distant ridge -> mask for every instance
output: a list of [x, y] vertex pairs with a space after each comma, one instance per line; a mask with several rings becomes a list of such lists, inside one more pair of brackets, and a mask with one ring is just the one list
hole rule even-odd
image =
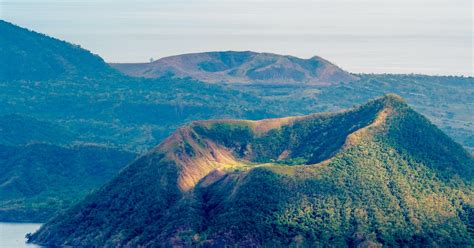
[[284, 84], [332, 84], [357, 80], [357, 77], [341, 69], [328, 61], [316, 56], [309, 59], [303, 59], [291, 56], [273, 54], [271, 53], [260, 53], [248, 51], [223, 51], [221, 52], [210, 52], [186, 54], [162, 58], [150, 63], [115, 63], [109, 64], [114, 68], [125, 74], [130, 76], [150, 78], [156, 78], [168, 75], [172, 75], [176, 77], [190, 77], [202, 81], [210, 83], [261, 83]]
[[30, 242], [46, 246], [99, 247], [362, 247], [472, 247], [474, 227], [473, 184], [474, 160], [466, 151], [395, 95], [388, 95], [344, 112], [252, 121], [240, 120], [223, 120], [197, 121], [182, 127], [153, 150], [124, 169], [116, 178], [72, 208], [43, 225], [40, 230], [28, 237]]

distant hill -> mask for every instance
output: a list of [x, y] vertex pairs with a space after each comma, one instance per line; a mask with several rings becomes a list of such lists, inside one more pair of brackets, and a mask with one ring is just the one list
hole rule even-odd
[[323, 85], [334, 84], [342, 82], [348, 82], [357, 80], [356, 76], [344, 71], [335, 65], [321, 58], [316, 56], [309, 59], [303, 59], [291, 56], [287, 56], [268, 53], [226, 51], [224, 52], [211, 52], [186, 54], [162, 58], [150, 63], [122, 64], [111, 64], [111, 66], [127, 75], [138, 77], [155, 78], [170, 75], [177, 77], [190, 77], [204, 82], [213, 83], [253, 83], [276, 84], [302, 84]]
[[[474, 152], [474, 123], [470, 115], [474, 110], [474, 81], [472, 77], [461, 77], [414, 75], [357, 75], [359, 81], [327, 85], [302, 83], [280, 84], [270, 78], [257, 84], [219, 83], [212, 84], [199, 82], [192, 78], [178, 79], [168, 75], [159, 79], [132, 78], [116, 73], [88, 73], [92, 70], [108, 71], [102, 60], [89, 52], [71, 44], [30, 31], [2, 21], [0, 28], [6, 35], [0, 37], [0, 50], [8, 53], [0, 58], [15, 61], [29, 70], [37, 71], [39, 75], [50, 75], [40, 80], [12, 63], [2, 62], [2, 69], [11, 66], [15, 71], [13, 79], [0, 78], [0, 115], [16, 115], [27, 116], [61, 127], [74, 135], [73, 142], [94, 143], [142, 152], [156, 145], [182, 124], [198, 119], [223, 118], [256, 119], [308, 114], [313, 112], [332, 111], [363, 103], [371, 98], [391, 92], [399, 94], [418, 111], [426, 116], [443, 130]], [[240, 63], [239, 57], [248, 57], [248, 65], [258, 62], [257, 58], [278, 58], [278, 62], [298, 68], [297, 64], [312, 64], [311, 59], [303, 60], [292, 57], [248, 52], [196, 53], [197, 57], [222, 57], [222, 63], [231, 65]], [[65, 73], [53, 71], [43, 73], [43, 65], [54, 64], [57, 57], [69, 58], [71, 47], [83, 55], [71, 58], [74, 64], [93, 68], [81, 70], [67, 69]], [[11, 52], [26, 49], [25, 45], [35, 47], [29, 52], [20, 52], [31, 57], [22, 62], [22, 58]], [[271, 68], [283, 75], [286, 69], [272, 64]], [[172, 57], [185, 63], [186, 54]], [[18, 129], [21, 136], [28, 136], [29, 132]]]
[[156, 79], [141, 79], [124, 76], [108, 66], [101, 58], [78, 46], [34, 32], [4, 21], [0, 21], [0, 120], [0, 139], [0, 144], [12, 145], [25, 144], [38, 141], [60, 145], [75, 143], [90, 143], [143, 152], [154, 146], [167, 136], [180, 125], [188, 121], [199, 119], [232, 117], [253, 119], [275, 116], [263, 108], [253, 106], [261, 101], [252, 95], [216, 85], [210, 85], [191, 79], [178, 79], [167, 77]]
[[24, 146], [10, 146], [0, 145], [0, 193], [0, 221], [31, 222], [44, 222], [62, 210], [67, 208], [87, 194], [109, 180], [135, 158], [136, 154], [108, 148], [93, 146], [62, 147], [54, 145], [38, 143]]
[[474, 177], [474, 160], [465, 150], [410, 107], [398, 96], [388, 95], [347, 111], [333, 113], [257, 121], [217, 120], [194, 122], [181, 128], [149, 153], [130, 165], [105, 186], [62, 214], [54, 218], [28, 237], [30, 242], [47, 246], [164, 247], [168, 246], [243, 247], [316, 247], [320, 246], [349, 247], [437, 247], [472, 247], [474, 227], [473, 181]]
[[0, 63], [2, 68], [0, 70], [0, 80], [41, 80], [76, 77], [91, 77], [104, 76], [114, 71], [98, 56], [76, 45], [25, 29], [2, 20], [0, 20]]

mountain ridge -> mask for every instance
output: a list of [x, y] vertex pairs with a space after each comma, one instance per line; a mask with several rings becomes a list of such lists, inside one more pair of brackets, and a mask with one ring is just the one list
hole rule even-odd
[[130, 76], [150, 78], [155, 78], [170, 75], [177, 77], [190, 77], [204, 82], [213, 83], [258, 83], [328, 85], [338, 83], [355, 81], [359, 78], [344, 71], [335, 65], [320, 57], [314, 56], [308, 59], [303, 59], [287, 55], [281, 55], [270, 53], [260, 53], [249, 51], [224, 51], [220, 52], [212, 52], [192, 53], [165, 57], [149, 63], [109, 63], [112, 67], [125, 74]]

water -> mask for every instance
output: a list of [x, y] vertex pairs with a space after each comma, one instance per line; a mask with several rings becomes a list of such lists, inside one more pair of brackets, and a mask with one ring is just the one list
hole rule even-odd
[[32, 244], [26, 244], [25, 241], [26, 241], [25, 236], [27, 233], [31, 233], [39, 229], [42, 224], [34, 223], [8, 223], [0, 222], [0, 248], [20, 248], [24, 247], [31, 248], [36, 248], [40, 246]]

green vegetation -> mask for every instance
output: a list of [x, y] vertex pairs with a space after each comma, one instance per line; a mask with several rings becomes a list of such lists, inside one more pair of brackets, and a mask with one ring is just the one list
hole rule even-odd
[[75, 135], [72, 142], [87, 143], [95, 143], [140, 152], [144, 152], [161, 141], [180, 125], [193, 120], [215, 118], [225, 118], [232, 117], [254, 119], [268, 117], [273, 115], [261, 107], [256, 109], [253, 105], [261, 103], [259, 99], [251, 95], [234, 90], [228, 90], [216, 85], [210, 85], [188, 79], [176, 80], [165, 78], [152, 80], [142, 79], [132, 79], [119, 77], [114, 79], [62, 81], [44, 81], [40, 83], [32, 81], [23, 81], [0, 83], [0, 114], [7, 114], [17, 113], [60, 126], [68, 132]]
[[[474, 151], [474, 123], [472, 117], [474, 110], [474, 78], [470, 77], [411, 75], [400, 75], [384, 74], [380, 75], [368, 74], [361, 74], [358, 81], [328, 86], [294, 85], [289, 84], [276, 86], [263, 84], [243, 85], [228, 84], [227, 87], [257, 96], [267, 103], [266, 107], [276, 116], [303, 115], [317, 112], [334, 111], [351, 107], [356, 104], [362, 104], [370, 99], [384, 94], [393, 93], [400, 95], [416, 110], [426, 116], [435, 124], [470, 151]], [[275, 106], [275, 111], [270, 107]]]
[[[334, 155], [344, 143], [349, 134], [371, 123], [376, 114], [384, 106], [377, 102], [373, 102], [358, 109], [340, 114], [326, 114], [310, 116], [296, 122], [292, 125], [288, 126], [284, 126], [279, 129], [274, 129], [262, 135], [253, 132], [249, 126], [224, 123], [219, 122], [211, 125], [209, 129], [199, 125], [194, 128], [198, 134], [204, 138], [208, 138], [232, 150], [238, 158], [246, 158], [261, 163], [277, 162], [284, 164], [293, 164], [297, 161], [304, 162], [301, 164], [314, 164], [322, 161]], [[286, 150], [287, 155], [283, 158], [278, 159]]]
[[[189, 125], [156, 149], [129, 166], [110, 182], [78, 204], [45, 224], [38, 232], [28, 236], [30, 242], [46, 245], [87, 246], [262, 246], [266, 247], [363, 246], [397, 246], [422, 247], [443, 246], [470, 247], [474, 246], [472, 214], [474, 205], [473, 198], [474, 158], [423, 117], [407, 106], [399, 97], [390, 95], [349, 111], [335, 114], [315, 115], [294, 119], [266, 131], [256, 131], [268, 122], [224, 121], [196, 122]], [[222, 154], [230, 152], [235, 160], [244, 162], [242, 169], [227, 170], [218, 168], [206, 175], [190, 190], [181, 190], [178, 186], [181, 176], [203, 168], [196, 161], [209, 155], [204, 150], [211, 149]], [[278, 159], [290, 162], [301, 160], [303, 164], [291, 165], [267, 163]], [[178, 149], [172, 142], [188, 144], [188, 148]], [[189, 161], [182, 166], [175, 158]], [[286, 149], [288, 156], [280, 157]], [[220, 159], [216, 153], [211, 152], [215, 158]], [[185, 136], [186, 130], [193, 134]], [[329, 139], [334, 146], [327, 145]]]
[[[357, 75], [359, 81], [342, 83], [335, 81], [329, 86], [280, 82], [276, 84], [265, 81], [241, 85], [222, 82], [211, 84], [200, 82], [190, 78], [178, 78], [166, 76], [156, 79], [133, 78], [124, 76], [111, 69], [101, 58], [77, 46], [0, 21], [0, 64], [0, 144], [3, 149], [20, 151], [32, 144], [77, 152], [79, 147], [92, 145], [120, 153], [144, 153], [159, 143], [181, 125], [196, 120], [222, 118], [260, 119], [338, 110], [362, 103], [374, 97], [393, 92], [402, 96], [418, 111], [424, 114], [450, 136], [472, 151], [474, 144], [472, 113], [474, 109], [474, 81], [472, 77], [435, 77], [419, 75]], [[264, 136], [255, 135], [244, 126], [236, 127], [232, 126], [224, 133], [225, 126], [212, 127], [208, 138], [219, 140], [219, 132], [232, 135], [218, 142], [231, 142], [233, 151], [240, 158], [249, 159], [256, 163], [273, 163], [281, 165], [311, 164], [332, 157], [338, 150], [347, 134], [372, 120], [370, 113], [362, 114], [354, 119], [335, 120], [332, 115], [300, 122], [302, 132], [284, 127], [280, 130], [272, 130]], [[16, 200], [0, 195], [2, 210], [1, 220], [35, 221], [49, 218], [59, 209], [65, 208], [82, 197], [86, 193], [70, 194], [61, 190], [48, 190], [49, 198], [27, 193], [34, 183], [21, 173], [11, 173], [2, 183], [18, 180], [27, 186], [14, 189]], [[221, 52], [212, 54], [213, 62], [200, 64], [202, 69], [210, 72], [224, 70], [243, 64], [257, 54], [250, 52], [238, 53]], [[314, 70], [325, 65], [317, 58], [308, 60], [286, 57], [285, 62], [298, 64], [301, 72], [317, 74]], [[0, 167], [10, 167], [18, 169], [28, 161], [29, 153], [22, 153], [22, 159], [16, 156], [0, 161]], [[37, 165], [40, 172], [45, 171], [51, 161], [65, 159], [60, 152], [45, 153], [55, 157], [42, 157]], [[83, 177], [87, 189], [75, 188], [75, 192], [87, 192], [105, 183], [109, 177], [102, 177], [87, 184], [90, 179]], [[110, 169], [110, 175], [119, 171], [128, 161], [120, 159], [100, 164]], [[265, 63], [272, 63], [277, 55], [263, 54], [264, 60], [246, 69], [250, 74]], [[255, 78], [270, 78], [278, 73], [278, 64], [259, 74], [254, 74]], [[96, 155], [90, 155], [79, 162], [81, 166], [94, 165]], [[441, 157], [431, 157], [433, 161], [441, 159], [440, 168], [453, 166]], [[393, 144], [412, 145], [408, 135], [407, 140], [391, 140]], [[297, 72], [282, 70], [289, 79], [300, 77]], [[56, 178], [45, 175], [42, 188], [53, 182]], [[74, 181], [71, 174], [67, 174], [60, 182]], [[185, 152], [195, 152], [190, 147], [186, 146]], [[66, 188], [84, 187], [65, 184]], [[353, 78], [347, 72], [339, 71], [344, 75]], [[437, 140], [432, 139], [430, 144], [438, 144]], [[294, 151], [285, 155], [285, 149]], [[357, 126], [350, 125], [356, 119]], [[248, 152], [248, 143], [253, 150]]]
[[31, 143], [38, 143], [65, 144], [70, 144], [73, 140], [74, 135], [70, 133], [64, 128], [55, 124], [43, 121], [40, 121], [34, 118], [30, 117], [13, 114], [10, 115], [0, 116], [0, 143], [4, 145], [16, 146], [17, 145], [25, 145]]
[[92, 146], [59, 147], [59, 146], [38, 143], [24, 146], [6, 146], [0, 145], [0, 192], [0, 221], [31, 222], [42, 222], [46, 221], [59, 211], [67, 208], [114, 176], [117, 172], [134, 159], [135, 154], [102, 147]]
[[[149, 80], [124, 77], [112, 69], [99, 57], [77, 46], [0, 21], [0, 61], [2, 65], [0, 72], [0, 152], [3, 156], [0, 162], [3, 174], [0, 183], [0, 221], [46, 221], [60, 210], [65, 209], [91, 191], [102, 185], [133, 159], [136, 153], [142, 153], [157, 144], [180, 124], [191, 120], [221, 117], [262, 118], [270, 115], [265, 111], [249, 107], [259, 101], [254, 97], [244, 93], [198, 82], [190, 79], [174, 80], [167, 78]], [[91, 168], [104, 171], [97, 174]]]
[[[27, 30], [2, 21], [0, 25], [2, 58], [6, 69], [0, 71], [7, 74], [0, 76], [0, 115], [20, 115], [58, 126], [74, 136], [69, 143], [93, 143], [125, 149], [141, 153], [146, 151], [160, 142], [177, 128], [185, 123], [196, 120], [222, 118], [257, 119], [308, 114], [326, 111], [334, 111], [351, 107], [383, 94], [395, 93], [400, 95], [418, 111], [424, 114], [444, 131], [468, 148], [472, 147], [474, 127], [471, 115], [474, 110], [474, 80], [470, 77], [436, 77], [420, 75], [357, 75], [359, 81], [340, 83], [336, 80], [330, 85], [316, 85], [280, 82], [276, 84], [263, 82], [246, 84], [207, 84], [188, 78], [172, 78], [164, 74], [162, 78], [154, 79], [132, 78], [118, 74], [98, 57], [74, 45]], [[262, 56], [272, 62], [277, 55], [242, 52], [217, 52], [207, 54], [213, 58], [212, 65], [205, 65], [210, 70], [240, 66], [252, 57]], [[303, 60], [292, 57], [285, 57], [289, 62], [297, 64], [309, 72], [314, 72], [319, 58]], [[64, 62], [58, 64], [56, 60]]]
[[109, 147], [79, 143], [74, 141], [77, 135], [69, 132], [66, 128], [50, 122], [37, 120], [35, 118], [13, 114], [0, 117], [0, 169], [1, 173], [0, 178], [0, 221], [27, 222], [45, 222], [60, 211], [67, 208], [114, 176], [117, 172], [134, 159], [135, 153], [118, 149], [113, 147]]
[[0, 81], [27, 80], [42, 80], [77, 77], [101, 77], [116, 73], [108, 67], [101, 58], [78, 46], [18, 27], [10, 23], [0, 20], [0, 61], [2, 68], [0, 71]]

